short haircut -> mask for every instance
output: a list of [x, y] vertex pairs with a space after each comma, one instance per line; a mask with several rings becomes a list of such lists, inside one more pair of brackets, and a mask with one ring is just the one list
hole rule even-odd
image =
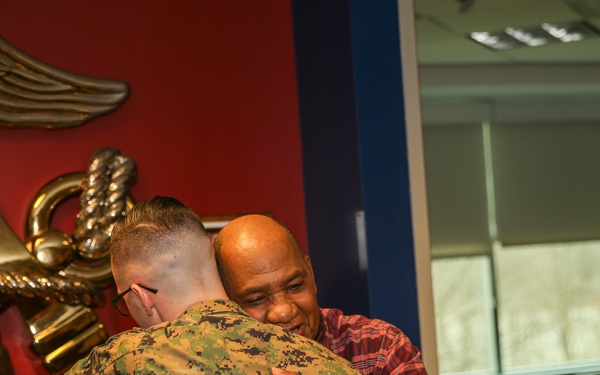
[[124, 217], [117, 221], [112, 230], [110, 250], [113, 263], [125, 265], [133, 261], [138, 261], [150, 255], [153, 251], [157, 251], [166, 240], [174, 234], [181, 233], [191, 233], [208, 238], [203, 223], [196, 213], [177, 199], [169, 197], [158, 196], [151, 199], [137, 203]]

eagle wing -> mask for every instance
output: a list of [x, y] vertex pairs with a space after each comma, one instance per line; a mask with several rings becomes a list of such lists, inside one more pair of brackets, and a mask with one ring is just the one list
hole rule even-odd
[[128, 85], [123, 81], [97, 78], [74, 74], [48, 65], [25, 54], [0, 37], [0, 127], [31, 127], [52, 129], [77, 126], [87, 122], [94, 118], [114, 111], [128, 98], [130, 90]]

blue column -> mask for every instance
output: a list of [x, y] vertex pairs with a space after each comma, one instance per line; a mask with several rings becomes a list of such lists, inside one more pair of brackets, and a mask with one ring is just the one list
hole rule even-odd
[[[319, 288], [319, 300], [322, 306], [342, 308], [347, 313], [360, 313], [385, 320], [401, 328], [418, 347], [420, 343], [415, 264], [409, 190], [406, 133], [397, 5], [395, 0], [293, 0], [294, 25], [301, 119], [309, 249]], [[367, 273], [359, 269], [354, 213], [362, 209], [365, 213], [369, 269]]]
[[311, 258], [317, 284], [320, 306], [340, 308], [347, 314], [370, 315], [368, 295], [367, 274], [359, 265], [355, 218], [355, 213], [362, 210], [362, 202], [354, 94], [351, 39], [348, 4], [346, 0], [293, 0], [294, 31], [300, 115], [308, 241], [308, 251]]
[[420, 347], [420, 341], [416, 278], [409, 185], [408, 158], [397, 3], [395, 0], [349, 0], [354, 70], [356, 108], [359, 139], [361, 178], [366, 225], [369, 268], [368, 277], [370, 309], [371, 315], [396, 324]]

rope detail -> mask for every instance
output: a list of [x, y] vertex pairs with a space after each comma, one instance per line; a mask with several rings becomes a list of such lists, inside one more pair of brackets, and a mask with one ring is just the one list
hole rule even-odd
[[77, 215], [76, 226], [73, 237], [79, 255], [87, 259], [98, 259], [106, 257], [108, 253], [110, 235], [115, 222], [121, 217], [125, 215], [126, 201], [130, 188], [136, 177], [136, 165], [130, 158], [121, 154], [116, 148], [103, 148], [92, 155], [89, 162], [89, 168], [82, 185], [82, 193], [80, 198], [81, 210]]

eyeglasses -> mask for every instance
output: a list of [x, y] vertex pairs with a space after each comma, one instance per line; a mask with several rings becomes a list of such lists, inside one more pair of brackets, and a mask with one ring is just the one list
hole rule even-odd
[[[119, 294], [111, 299], [111, 303], [122, 315], [127, 316], [132, 316], [125, 301], [123, 298], [127, 293], [131, 292], [131, 286], [129, 288]], [[133, 285], [137, 285], [146, 290], [147, 290], [155, 295], [159, 290], [147, 286], [142, 284], [131, 284]]]

